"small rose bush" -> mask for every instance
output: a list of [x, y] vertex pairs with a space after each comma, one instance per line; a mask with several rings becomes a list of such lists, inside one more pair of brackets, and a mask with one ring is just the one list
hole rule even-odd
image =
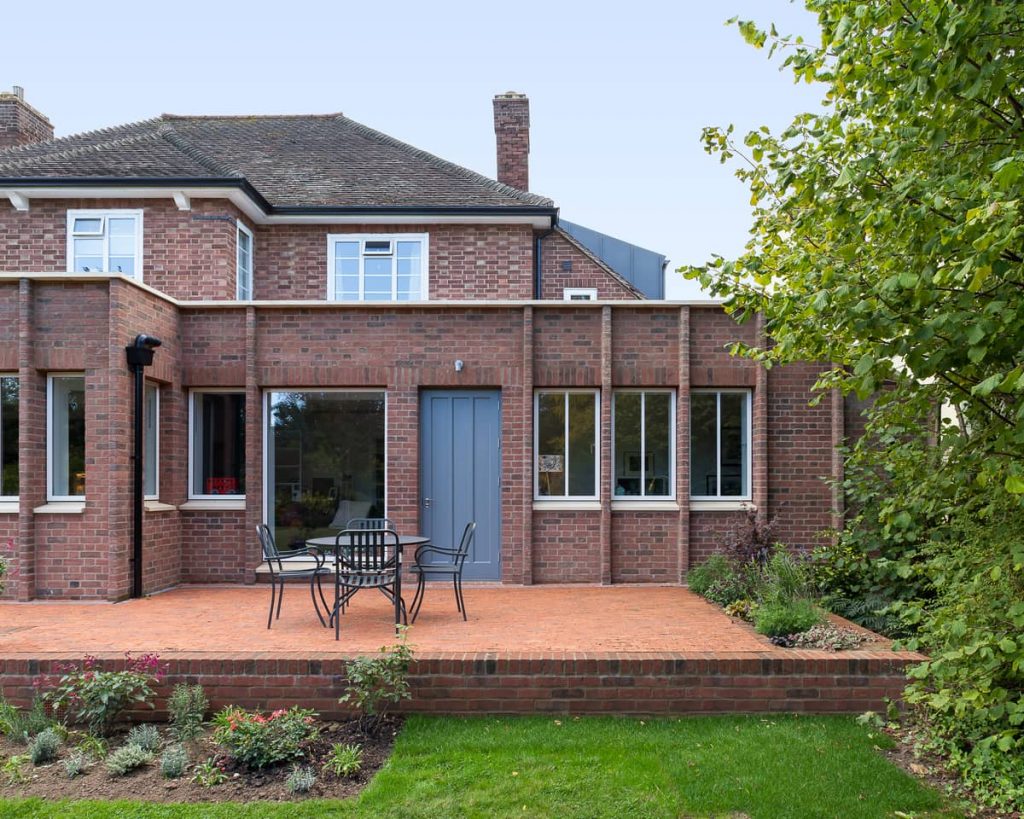
[[232, 760], [251, 769], [260, 769], [284, 762], [293, 762], [304, 758], [308, 746], [319, 734], [315, 711], [295, 706], [288, 710], [279, 709], [266, 716], [258, 710], [249, 711], [233, 706], [227, 706], [213, 717], [213, 740], [223, 748]]
[[104, 670], [95, 657], [86, 656], [80, 664], [74, 663], [58, 666], [56, 680], [46, 677], [38, 678], [35, 683], [38, 690], [42, 691], [42, 699], [53, 713], [72, 723], [86, 725], [91, 733], [100, 736], [106, 735], [111, 727], [129, 706], [143, 703], [152, 708], [156, 693], [154, 688], [163, 678], [165, 670], [156, 654], [146, 654], [136, 657], [126, 652], [124, 669]]

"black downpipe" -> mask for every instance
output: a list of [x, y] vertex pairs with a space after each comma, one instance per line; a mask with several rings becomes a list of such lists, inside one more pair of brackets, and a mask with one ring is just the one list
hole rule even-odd
[[542, 241], [554, 232], [554, 228], [550, 228], [543, 233], [537, 236], [536, 240], [534, 262], [534, 300], [540, 300], [543, 298], [542, 293], [543, 288], [542, 279]]
[[152, 364], [155, 350], [162, 342], [154, 337], [138, 334], [132, 344], [126, 347], [127, 362], [134, 375], [134, 443], [133, 466], [133, 580], [131, 596], [140, 599], [143, 595], [143, 536], [144, 502], [144, 369]]

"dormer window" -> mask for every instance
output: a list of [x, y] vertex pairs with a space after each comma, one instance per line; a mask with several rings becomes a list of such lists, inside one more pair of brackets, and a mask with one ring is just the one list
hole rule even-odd
[[118, 273], [141, 280], [142, 236], [142, 210], [69, 210], [67, 215], [68, 266], [69, 272], [88, 273]]
[[428, 299], [427, 266], [428, 234], [365, 235], [347, 234], [334, 234], [328, 236], [328, 299], [339, 301], [419, 301]]

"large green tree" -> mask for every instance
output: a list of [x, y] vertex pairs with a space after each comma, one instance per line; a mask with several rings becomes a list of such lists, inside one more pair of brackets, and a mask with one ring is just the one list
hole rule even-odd
[[798, 80], [823, 84], [822, 110], [801, 115], [780, 135], [763, 128], [739, 139], [730, 127], [705, 129], [706, 150], [739, 166], [737, 174], [750, 188], [755, 220], [744, 254], [683, 272], [717, 294], [738, 317], [764, 314], [771, 347], [737, 350], [771, 364], [804, 359], [824, 361], [819, 387], [876, 396], [869, 435], [850, 455], [847, 485], [855, 512], [839, 546], [847, 562], [896, 599], [918, 645], [931, 654], [909, 696], [924, 708], [932, 735], [957, 765], [1005, 806], [1024, 799], [1024, 510], [1024, 90], [1024, 3], [992, 0], [806, 0], [820, 22], [821, 42], [814, 45], [739, 21], [740, 32], [752, 44], [780, 56]]

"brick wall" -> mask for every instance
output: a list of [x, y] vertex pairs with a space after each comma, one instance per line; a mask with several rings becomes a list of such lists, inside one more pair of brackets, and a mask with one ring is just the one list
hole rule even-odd
[[47, 117], [25, 102], [19, 94], [4, 92], [0, 94], [0, 149], [15, 146], [30, 144], [52, 139], [54, 135], [53, 127]]
[[678, 513], [668, 512], [624, 512], [614, 511], [612, 515], [611, 542], [611, 569], [612, 583], [673, 583], [679, 575], [678, 544]]
[[542, 292], [539, 298], [562, 300], [564, 288], [596, 288], [598, 299], [637, 299], [638, 295], [617, 278], [611, 275], [567, 235], [556, 231], [545, 236], [541, 242], [541, 278]]

